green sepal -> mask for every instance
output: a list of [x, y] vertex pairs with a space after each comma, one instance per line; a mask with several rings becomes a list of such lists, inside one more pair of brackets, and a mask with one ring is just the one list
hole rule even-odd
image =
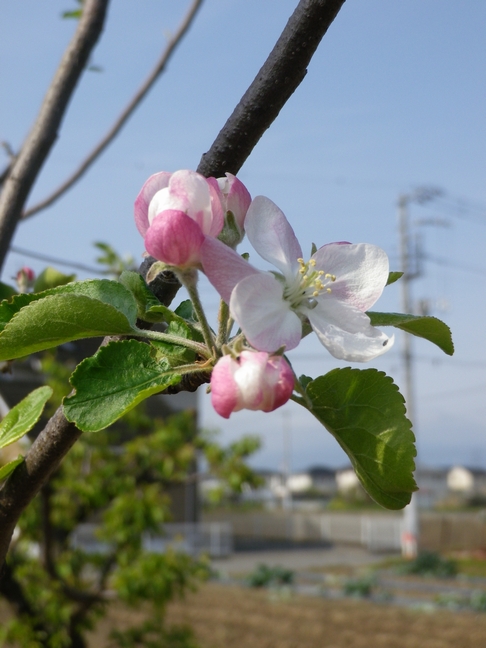
[[5, 480], [13, 471], [16, 467], [24, 461], [24, 457], [20, 456], [16, 459], [11, 461], [4, 465], [0, 467], [0, 481]]
[[10, 410], [0, 423], [0, 449], [13, 443], [29, 432], [39, 419], [46, 403], [52, 394], [52, 388], [48, 386], [43, 386], [36, 389], [26, 396], [23, 400]]
[[388, 279], [386, 285], [387, 286], [392, 284], [399, 280], [403, 275], [404, 274], [403, 272], [393, 271], [394, 272], [389, 272]]
[[418, 489], [413, 477], [415, 452], [415, 438], [405, 412], [404, 400], [393, 380], [382, 372], [372, 369], [364, 370], [345, 368], [333, 370], [307, 384], [306, 395], [312, 405], [310, 411], [336, 439], [348, 456], [364, 488], [377, 503], [389, 509], [401, 509], [410, 502], [412, 492]]
[[406, 332], [425, 339], [433, 343], [450, 356], [454, 354], [454, 348], [450, 328], [438, 318], [431, 316], [418, 316], [406, 314], [392, 313], [367, 312], [373, 326], [393, 326]]
[[11, 360], [38, 351], [54, 347], [72, 340], [110, 335], [125, 335], [138, 332], [136, 328], [137, 305], [131, 293], [123, 286], [117, 282], [108, 280], [90, 280], [68, 284], [40, 293], [18, 295], [9, 302], [1, 302], [0, 307], [0, 360]]
[[76, 276], [75, 274], [67, 275], [52, 267], [48, 266], [37, 276], [34, 282], [33, 289], [36, 293], [40, 292], [60, 286], [65, 285], [75, 280]]
[[75, 423], [78, 428], [86, 432], [95, 432], [106, 428], [146, 398], [179, 382], [182, 376], [173, 371], [167, 359], [160, 357], [155, 348], [151, 345], [134, 340], [111, 343], [100, 348], [96, 354], [80, 363], [69, 379], [76, 393], [64, 399], [63, 405], [66, 418]]

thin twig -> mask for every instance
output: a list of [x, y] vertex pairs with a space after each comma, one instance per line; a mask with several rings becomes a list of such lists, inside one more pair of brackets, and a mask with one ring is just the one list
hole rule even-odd
[[107, 133], [81, 163], [77, 169], [53, 192], [43, 200], [29, 208], [22, 214], [22, 220], [30, 217], [51, 205], [76, 183], [116, 137], [126, 122], [133, 113], [165, 69], [176, 48], [190, 27], [203, 0], [194, 0], [178, 29], [168, 42], [161, 56], [152, 71]]
[[10, 172], [5, 180], [0, 199], [0, 269], [2, 267], [26, 200], [43, 164], [57, 137], [58, 131], [69, 102], [92, 51], [103, 29], [108, 4], [109, 0], [86, 0], [81, 18], [75, 33], [64, 54], [58, 69], [46, 95], [37, 118]]

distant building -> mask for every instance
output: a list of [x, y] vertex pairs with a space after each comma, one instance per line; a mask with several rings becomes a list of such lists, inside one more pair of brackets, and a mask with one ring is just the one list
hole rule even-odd
[[486, 497], [486, 470], [480, 468], [476, 468], [461, 466], [455, 466], [449, 470], [447, 477], [447, 484], [450, 491], [454, 493], [469, 497], [474, 496]]
[[351, 467], [345, 467], [347, 468], [340, 469], [336, 471], [336, 485], [338, 493], [343, 495], [347, 495], [355, 491], [361, 487], [359, 480], [353, 468]]
[[323, 466], [313, 466], [306, 470], [301, 472], [289, 475], [287, 482], [287, 486], [290, 492], [295, 495], [313, 494], [328, 498], [332, 497], [337, 493], [336, 476], [336, 470]]

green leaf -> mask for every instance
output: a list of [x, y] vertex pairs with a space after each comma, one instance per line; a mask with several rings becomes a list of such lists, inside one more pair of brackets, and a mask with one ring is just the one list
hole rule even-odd
[[24, 457], [20, 456], [18, 458], [9, 462], [1, 467], [0, 468], [0, 481], [2, 481], [8, 477], [18, 465], [24, 461]]
[[313, 379], [310, 377], [304, 374], [303, 374], [298, 378], [299, 382], [304, 389], [305, 390], [309, 384], [310, 383], [311, 383]]
[[79, 295], [53, 295], [33, 303], [20, 311], [7, 325], [0, 336], [0, 360], [10, 360], [28, 355], [32, 353], [54, 347], [69, 341], [91, 337], [100, 337], [108, 335], [125, 335], [135, 332], [126, 316], [108, 304]]
[[194, 312], [192, 303], [190, 299], [187, 299], [180, 303], [178, 307], [175, 310], [175, 314], [184, 319], [185, 320], [193, 322], [197, 322], [197, 318]]
[[389, 274], [388, 279], [386, 284], [387, 286], [392, 284], [399, 280], [403, 275], [405, 273], [401, 272], [393, 271], [395, 272], [389, 272]]
[[18, 293], [17, 292], [12, 286], [11, 286], [2, 282], [0, 282], [0, 300], [9, 299]]
[[67, 275], [52, 267], [46, 267], [38, 276], [35, 280], [33, 288], [36, 293], [57, 287], [71, 282], [75, 280], [76, 276], [75, 274]]
[[116, 281], [95, 279], [76, 282], [50, 289], [40, 293], [22, 294], [16, 295], [11, 302], [0, 302], [0, 332], [13, 317], [24, 307], [49, 296], [60, 295], [79, 295], [111, 305], [125, 315], [129, 322], [135, 324], [137, 315], [137, 305], [131, 293], [126, 288]]
[[38, 388], [32, 392], [13, 408], [9, 412], [0, 423], [0, 449], [16, 441], [29, 431], [33, 427], [40, 417], [47, 401], [53, 393], [51, 387], [45, 386]]
[[417, 316], [405, 314], [393, 313], [367, 312], [373, 326], [393, 326], [416, 336], [421, 337], [435, 344], [448, 355], [453, 355], [454, 349], [450, 328], [443, 322], [436, 317], [428, 316]]
[[123, 271], [118, 279], [120, 283], [131, 292], [137, 304], [137, 314], [139, 318], [145, 321], [154, 323], [164, 321], [165, 310], [171, 312], [169, 309], [162, 305], [148, 287], [142, 276], [139, 273], [130, 271]]
[[38, 294], [17, 296], [11, 301], [0, 304], [0, 346], [0, 360], [9, 360], [24, 356], [34, 352], [54, 347], [72, 340], [109, 335], [125, 335], [136, 332], [135, 328], [137, 308], [134, 298], [129, 291], [117, 282], [106, 280], [91, 280], [66, 285]]
[[152, 346], [135, 340], [128, 340], [120, 342], [113, 342], [102, 348], [93, 356], [80, 363], [72, 375], [70, 381], [75, 390], [75, 394], [64, 399], [64, 411], [66, 418], [83, 431], [95, 432], [107, 427], [150, 395], [157, 393], [180, 381], [181, 376], [173, 372], [167, 360], [158, 358], [156, 351]]
[[[151, 344], [164, 356], [168, 359], [170, 365], [174, 367], [183, 364], [194, 363], [196, 356], [194, 351], [183, 346], [156, 340], [151, 340]], [[196, 332], [187, 324], [183, 320], [175, 319], [171, 321], [166, 333], [179, 337], [192, 340], [200, 341], [200, 334]]]
[[306, 393], [312, 404], [311, 412], [336, 439], [348, 456], [364, 488], [377, 503], [389, 509], [400, 509], [410, 502], [411, 493], [417, 489], [413, 476], [415, 451], [413, 434], [410, 421], [406, 418], [404, 400], [390, 377], [374, 369], [364, 370], [346, 368], [334, 370], [314, 380], [308, 385]]

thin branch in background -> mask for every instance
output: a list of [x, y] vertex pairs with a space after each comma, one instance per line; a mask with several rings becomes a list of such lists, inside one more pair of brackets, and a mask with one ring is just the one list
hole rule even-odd
[[[249, 155], [255, 144], [269, 125], [267, 116], [261, 125], [259, 120], [268, 114], [268, 104], [277, 106], [271, 113], [274, 120], [284, 103], [283, 96], [289, 97], [305, 75], [307, 66], [314, 51], [341, 7], [345, 0], [301, 0], [297, 8], [283, 32], [286, 43], [293, 43], [297, 50], [306, 49], [306, 57], [294, 55], [285, 47], [276, 46], [259, 74], [222, 130], [208, 153], [204, 155], [198, 171], [208, 176], [214, 176], [227, 170], [238, 170]], [[4, 561], [12, 533], [22, 512], [82, 433], [64, 417], [61, 405], [31, 447], [25, 461], [16, 468], [0, 491], [0, 565]], [[286, 74], [292, 75], [292, 84], [287, 83]], [[251, 132], [251, 147], [246, 143]], [[246, 98], [250, 95], [251, 101], [248, 107]], [[277, 44], [282, 42], [283, 34]], [[281, 92], [283, 83], [285, 92]], [[259, 85], [261, 92], [256, 92]]]
[[0, 198], [0, 268], [2, 267], [7, 254], [25, 203], [32, 187], [57, 137], [58, 131], [70, 100], [93, 49], [103, 29], [109, 0], [86, 0], [81, 18], [74, 35], [67, 48], [45, 97], [37, 118], [31, 131], [27, 137], [12, 168], [5, 181]]
[[110, 270], [103, 270], [98, 267], [91, 266], [78, 262], [66, 260], [32, 251], [12, 245], [10, 248], [10, 252], [21, 255], [25, 257], [31, 258], [66, 267], [87, 272], [96, 275], [96, 276], [110, 274]]
[[187, 13], [176, 32], [170, 39], [158, 61], [152, 71], [107, 133], [81, 163], [74, 173], [65, 180], [57, 189], [44, 199], [26, 210], [22, 215], [22, 220], [30, 217], [51, 205], [76, 183], [111, 143], [118, 134], [127, 121], [164, 71], [176, 48], [190, 27], [203, 0], [194, 0]]

